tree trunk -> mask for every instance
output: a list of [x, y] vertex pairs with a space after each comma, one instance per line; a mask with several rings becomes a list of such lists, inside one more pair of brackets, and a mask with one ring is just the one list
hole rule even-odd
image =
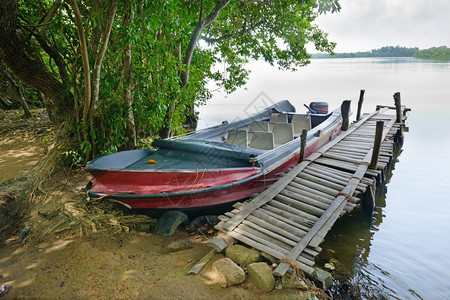
[[199, 20], [193, 32], [187, 49], [184, 57], [183, 62], [185, 66], [185, 70], [182, 74], [182, 81], [181, 86], [184, 88], [187, 84], [189, 80], [189, 69], [194, 51], [198, 42], [200, 38], [201, 32], [217, 18], [222, 9], [226, 7], [231, 0], [222, 0], [217, 2], [212, 12], [205, 18], [203, 18], [203, 6], [201, 9]]
[[[89, 126], [88, 122], [89, 118], [89, 113], [91, 105], [91, 90], [92, 90], [91, 86], [90, 69], [88, 53], [87, 45], [83, 25], [81, 15], [79, 10], [78, 5], [76, 0], [68, 0], [68, 2], [71, 6], [75, 17], [75, 21], [77, 29], [79, 39], [80, 43], [80, 49], [83, 67], [84, 73], [84, 81], [85, 93], [83, 110], [82, 119], [83, 137], [83, 141], [89, 141]], [[86, 155], [85, 159], [88, 160], [90, 159], [90, 150]]]
[[18, 4], [18, 0], [3, 0], [0, 6], [0, 57], [7, 65], [12, 72], [24, 83], [41, 91], [49, 100], [49, 109], [55, 117], [56, 122], [61, 123], [68, 120], [68, 117], [72, 115], [73, 111], [73, 98], [68, 86], [65, 85], [57, 79], [46, 68], [39, 59], [34, 59], [28, 55], [22, 45], [25, 44], [20, 41], [16, 33], [18, 20], [17, 21]]
[[100, 80], [101, 68], [108, 44], [112, 26], [114, 20], [118, 2], [118, 0], [113, 0], [108, 11], [105, 27], [102, 30], [102, 36], [98, 52], [94, 64], [94, 66], [91, 79], [90, 72], [89, 61], [87, 44], [80, 12], [78, 7], [77, 0], [68, 0], [68, 1], [72, 8], [74, 14], [80, 42], [85, 82], [85, 100], [83, 110], [83, 137], [84, 141], [89, 142], [91, 146], [91, 150], [85, 149], [85, 160], [90, 160], [95, 154], [95, 144], [91, 139], [91, 130], [93, 130], [95, 116], [98, 104]]
[[[224, 8], [229, 4], [230, 0], [221, 0], [216, 3], [214, 8], [208, 16], [204, 18], [203, 15], [203, 1], [200, 8], [199, 20], [195, 27], [190, 40], [183, 59], [184, 69], [180, 74], [181, 80], [181, 88], [185, 88], [189, 81], [189, 70], [193, 55], [196, 47], [201, 35], [202, 31], [213, 22], [216, 20], [223, 8]], [[160, 130], [159, 135], [163, 138], [169, 137], [173, 134], [171, 126], [174, 110], [178, 104], [178, 101], [175, 97], [173, 105], [166, 111], [165, 124]], [[195, 127], [197, 122], [193, 122], [192, 119], [196, 114], [191, 112], [196, 110], [192, 107], [186, 110], [187, 119], [189, 123], [195, 123]]]
[[[125, 134], [127, 139], [126, 146], [127, 149], [132, 149], [136, 148], [136, 133], [134, 116], [133, 111], [133, 97], [132, 92], [133, 88], [132, 77], [132, 44], [130, 38], [130, 42], [125, 45], [123, 50], [122, 61], [122, 65], [123, 69], [122, 73], [123, 83], [123, 99], [127, 110], [124, 117], [127, 121], [126, 131]], [[126, 3], [127, 10], [124, 16], [123, 28], [128, 28], [132, 23], [133, 18], [130, 0], [127, 0]]]
[[[64, 129], [73, 122], [73, 97], [68, 86], [65, 85], [49, 72], [39, 59], [33, 59], [39, 55], [30, 54], [31, 48], [24, 49], [25, 41], [20, 41], [16, 33], [18, 21], [17, 17], [18, 7], [18, 0], [3, 0], [0, 6], [0, 59], [4, 61], [11, 71], [24, 83], [39, 90], [44, 96], [47, 110], [54, 116], [54, 121], [60, 125], [61, 133], [65, 133]], [[8, 193], [16, 195], [13, 202], [7, 209], [0, 204], [0, 231], [5, 230], [5, 224], [13, 220], [19, 220], [33, 204], [30, 196], [44, 178], [48, 178], [54, 171], [62, 168], [65, 157], [60, 153], [69, 149], [69, 140], [62, 136], [56, 139], [58, 144], [50, 150], [48, 154], [20, 178], [8, 180], [0, 186], [0, 197]]]
[[[25, 174], [16, 178], [10, 179], [0, 185], [0, 235], [5, 236], [10, 236], [16, 234], [17, 230], [21, 230], [23, 222], [27, 220], [32, 210], [45, 204], [45, 197], [34, 197], [38, 194], [42, 194], [43, 192], [41, 185], [42, 182], [49, 179], [53, 174], [69, 165], [68, 157], [61, 155], [61, 152], [71, 149], [73, 145], [69, 145], [70, 141], [64, 138], [58, 138], [56, 143], [44, 157]], [[10, 199], [9, 203], [1, 203], [7, 201], [8, 197]]]
[[3, 67], [4, 66], [0, 65], [0, 71], [2, 74], [10, 83], [14, 88], [15, 89], [22, 107], [24, 111], [24, 117], [27, 118], [31, 118], [32, 116], [28, 106], [25, 99], [23, 91], [23, 88], [21, 84], [16, 82], [8, 73]]

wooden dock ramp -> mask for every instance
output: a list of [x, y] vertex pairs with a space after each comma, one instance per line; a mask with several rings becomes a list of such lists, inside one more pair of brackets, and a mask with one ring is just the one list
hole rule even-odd
[[[307, 274], [312, 274], [315, 256], [321, 252], [319, 245], [338, 217], [352, 210], [359, 200], [358, 195], [373, 187], [377, 176], [382, 175], [383, 170], [392, 157], [393, 153], [394, 137], [402, 124], [396, 122], [396, 115], [388, 114], [390, 108], [386, 107], [374, 112], [363, 116], [360, 121], [350, 126], [348, 130], [339, 134], [336, 138], [288, 171], [276, 182], [260, 194], [243, 203], [236, 203], [233, 210], [219, 217], [221, 221], [216, 225], [217, 229], [237, 240], [280, 259], [280, 263], [274, 271], [275, 275], [283, 276], [294, 263]], [[381, 150], [374, 168], [370, 168], [377, 121], [383, 121]]]

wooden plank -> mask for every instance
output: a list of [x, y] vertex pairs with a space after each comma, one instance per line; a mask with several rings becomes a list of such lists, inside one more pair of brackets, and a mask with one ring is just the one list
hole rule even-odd
[[293, 183], [294, 182], [302, 186], [309, 187], [314, 189], [330, 195], [334, 196], [342, 189], [337, 189], [326, 187], [328, 186], [323, 186], [319, 184], [300, 178], [297, 177], [293, 179]]
[[[303, 185], [293, 181], [288, 185], [301, 191], [305, 191], [308, 192], [313, 195], [315, 195], [318, 197], [313, 197], [311, 198], [315, 199], [319, 201], [322, 201], [322, 198], [330, 200], [325, 202], [327, 203], [331, 202], [330, 203], [334, 200], [334, 196], [321, 191], [319, 191], [315, 189], [305, 185]], [[306, 193], [305, 196], [307, 196]]]
[[218, 218], [220, 221], [226, 221], [230, 218], [224, 215], [219, 215]]
[[317, 159], [316, 162], [323, 165], [335, 167], [346, 170], [354, 172], [357, 168], [358, 167], [354, 164], [343, 162], [337, 162], [336, 160], [320, 157], [322, 158]]
[[304, 218], [309, 221], [314, 222], [318, 220], [320, 218], [316, 216], [306, 212], [300, 210], [285, 204], [278, 201], [272, 201], [266, 204], [267, 205], [268, 205], [282, 209], [297, 215]]
[[280, 235], [259, 225], [249, 221], [250, 216], [245, 220], [238, 226], [239, 230], [245, 231], [246, 233], [250, 233], [260, 238], [265, 241], [269, 242], [282, 248], [288, 251], [294, 246], [295, 246], [296, 242]]
[[211, 259], [214, 255], [215, 254], [215, 250], [210, 250], [206, 255], [202, 257], [202, 259], [193, 266], [188, 272], [188, 274], [198, 274], [203, 268]]
[[292, 207], [296, 208], [313, 215], [319, 217], [321, 216], [324, 211], [324, 209], [319, 208], [306, 203], [301, 202], [296, 199], [294, 199], [280, 193], [276, 196], [273, 198], [279, 201]]
[[[254, 242], [260, 243], [268, 246], [272, 249], [280, 253], [286, 253], [290, 250], [287, 249], [292, 249], [292, 247], [288, 247], [287, 245], [281, 246], [277, 243], [272, 243], [272, 241], [261, 233], [262, 232], [256, 232], [252, 229], [247, 227], [246, 226], [245, 224], [241, 224], [237, 227], [232, 232], [228, 233], [234, 238], [233, 233], [239, 234], [240, 236], [244, 236], [250, 239]], [[254, 245], [250, 244], [248, 245], [252, 246]], [[241, 240], [240, 238], [237, 239]]]
[[[286, 191], [287, 190], [291, 190], [297, 195], [295, 196], [291, 196], [291, 198], [299, 197], [301, 200], [298, 201], [305, 201], [305, 198], [306, 200], [311, 202], [311, 204], [324, 209], [324, 210], [331, 204], [333, 200], [326, 199], [324, 198], [308, 192], [306, 191], [297, 189], [291, 186], [287, 186], [283, 192], [282, 190], [282, 193]], [[348, 202], [345, 208], [345, 210], [349, 212], [350, 211], [355, 207], [354, 203], [358, 203], [359, 202], [359, 198], [353, 197], [351, 199], [352, 202]], [[320, 199], [320, 201], [314, 200], [316, 199]]]
[[345, 179], [347, 178], [351, 178], [351, 177], [353, 173], [351, 173], [347, 171], [339, 170], [335, 168], [323, 165], [316, 163], [315, 163], [310, 166], [316, 170], [321, 170], [327, 173], [333, 174], [339, 177], [341, 177]]
[[304, 197], [322, 204], [318, 204], [317, 206], [320, 207], [323, 205], [327, 206], [332, 203], [333, 199], [328, 199], [332, 197], [332, 196], [327, 195], [327, 197], [323, 197], [320, 195], [311, 192], [305, 189], [305, 187], [297, 187], [291, 184], [286, 187], [284, 191], [290, 191], [301, 197]]
[[[323, 165], [317, 164], [313, 164], [314, 169], [317, 169], [332, 173], [343, 178], [344, 179], [348, 180], [346, 181], [348, 182], [350, 178], [351, 178], [353, 173], [348, 173], [350, 172], [336, 169]], [[363, 180], [363, 184], [372, 185], [374, 181], [374, 180], [370, 178], [366, 178]]]
[[274, 232], [278, 233], [283, 236], [294, 241], [298, 241], [300, 238], [306, 234], [306, 231], [297, 228], [281, 221], [267, 214], [263, 211], [256, 210], [253, 214], [248, 217], [248, 220], [265, 228], [270, 229]]
[[307, 197], [296, 192], [292, 191], [293, 187], [288, 187], [279, 194], [284, 195], [294, 199], [300, 202], [325, 210], [331, 202], [327, 203], [310, 198]]
[[317, 255], [322, 251], [322, 248], [318, 247], [312, 247], [308, 245], [307, 249], [306, 247], [303, 253], [301, 254], [306, 253], [310, 255], [314, 258]]
[[[307, 174], [320, 178], [325, 179], [330, 182], [338, 184], [344, 187], [348, 180], [343, 179], [343, 178], [332, 173], [328, 173], [322, 170], [307, 168], [305, 168], [302, 174]], [[363, 193], [366, 189], [366, 185], [362, 183], [360, 183], [357, 188], [359, 190]]]
[[333, 182], [329, 180], [326, 180], [316, 176], [303, 172], [297, 176], [297, 178], [301, 178], [307, 180], [311, 182], [325, 186], [332, 189], [339, 190], [343, 190], [341, 189], [345, 187], [345, 184], [341, 184]]
[[[323, 201], [326, 203], [330, 203], [334, 201], [335, 197], [338, 193], [339, 192], [335, 190], [333, 194], [329, 194], [322, 191], [319, 191], [311, 187], [304, 185], [298, 183], [293, 181], [288, 186], [296, 188], [301, 191], [299, 193], [317, 200], [322, 201], [324, 197], [325, 199], [329, 199], [331, 202], [327, 201]], [[351, 197], [351, 202], [356, 203], [360, 200], [359, 199], [355, 197]], [[311, 194], [310, 196], [307, 195], [303, 192], [307, 192]], [[312, 195], [315, 195], [319, 197], [315, 197]]]
[[[239, 240], [249, 245], [262, 251], [266, 252], [275, 257], [280, 258], [289, 251], [272, 243], [258, 236], [246, 231], [241, 230], [238, 226], [235, 231], [231, 232], [231, 234], [234, 238]], [[309, 260], [303, 256], [304, 257], [298, 257], [297, 262], [300, 269], [307, 273], [314, 270], [310, 267], [314, 265], [314, 261]]]
[[336, 155], [342, 155], [346, 157], [353, 158], [360, 158], [364, 157], [366, 151], [357, 152], [353, 150], [350, 153], [350, 150], [341, 150], [336, 147], [338, 146], [335, 146], [326, 152], [326, 153]]
[[311, 246], [317, 246], [321, 243], [328, 232], [334, 224], [339, 216], [339, 211], [342, 211], [343, 207], [344, 205], [345, 207], [345, 201], [343, 201], [336, 210], [326, 221], [322, 227], [317, 232], [311, 240], [309, 244]]
[[[293, 226], [305, 232], [309, 230], [312, 225], [312, 224], [303, 225], [297, 220], [298, 216], [295, 215], [277, 208], [268, 206], [264, 206], [258, 209], [271, 216], [280, 220], [281, 221]], [[303, 217], [300, 221], [304, 221]]]

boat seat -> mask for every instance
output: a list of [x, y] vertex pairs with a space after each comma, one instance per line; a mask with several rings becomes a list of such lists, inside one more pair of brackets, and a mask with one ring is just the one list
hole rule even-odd
[[248, 134], [246, 130], [238, 129], [232, 129], [228, 131], [227, 140], [226, 138], [226, 143], [235, 145], [240, 146], [247, 147], [248, 145]]
[[281, 145], [286, 143], [294, 139], [294, 133], [293, 124], [289, 123], [274, 123], [274, 126], [272, 132], [274, 136], [275, 147], [281, 146]]
[[252, 137], [254, 132], [270, 132], [269, 126], [269, 122], [265, 121], [253, 121], [250, 126], [250, 128], [248, 134], [248, 140], [251, 141]]
[[288, 118], [287, 114], [279, 113], [272, 113], [272, 114], [269, 121], [271, 123], [288, 123]]
[[269, 132], [269, 123], [266, 121], [253, 121], [250, 126], [250, 127], [249, 131], [254, 132], [258, 131]]
[[274, 138], [274, 134], [270, 132], [255, 131], [252, 136], [249, 147], [252, 148], [264, 150], [269, 150], [273, 149], [275, 145]]
[[296, 114], [292, 116], [292, 120], [291, 123], [293, 124], [294, 130], [294, 136], [297, 137], [301, 135], [303, 129], [310, 130], [311, 128], [311, 116], [306, 114]]

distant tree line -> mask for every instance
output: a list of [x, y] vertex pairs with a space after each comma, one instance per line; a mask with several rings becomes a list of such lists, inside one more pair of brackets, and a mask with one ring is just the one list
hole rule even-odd
[[333, 55], [327, 54], [313, 54], [311, 58], [347, 58], [370, 57], [413, 57], [415, 53], [419, 51], [419, 48], [416, 47], [412, 48], [402, 47], [398, 46], [388, 46], [377, 49], [370, 50], [370, 51], [350, 53], [337, 53]]
[[450, 49], [445, 46], [440, 46], [442, 47], [435, 47], [428, 49], [420, 50], [416, 52], [413, 56], [416, 58], [421, 59], [426, 59], [444, 61], [450, 61]]

